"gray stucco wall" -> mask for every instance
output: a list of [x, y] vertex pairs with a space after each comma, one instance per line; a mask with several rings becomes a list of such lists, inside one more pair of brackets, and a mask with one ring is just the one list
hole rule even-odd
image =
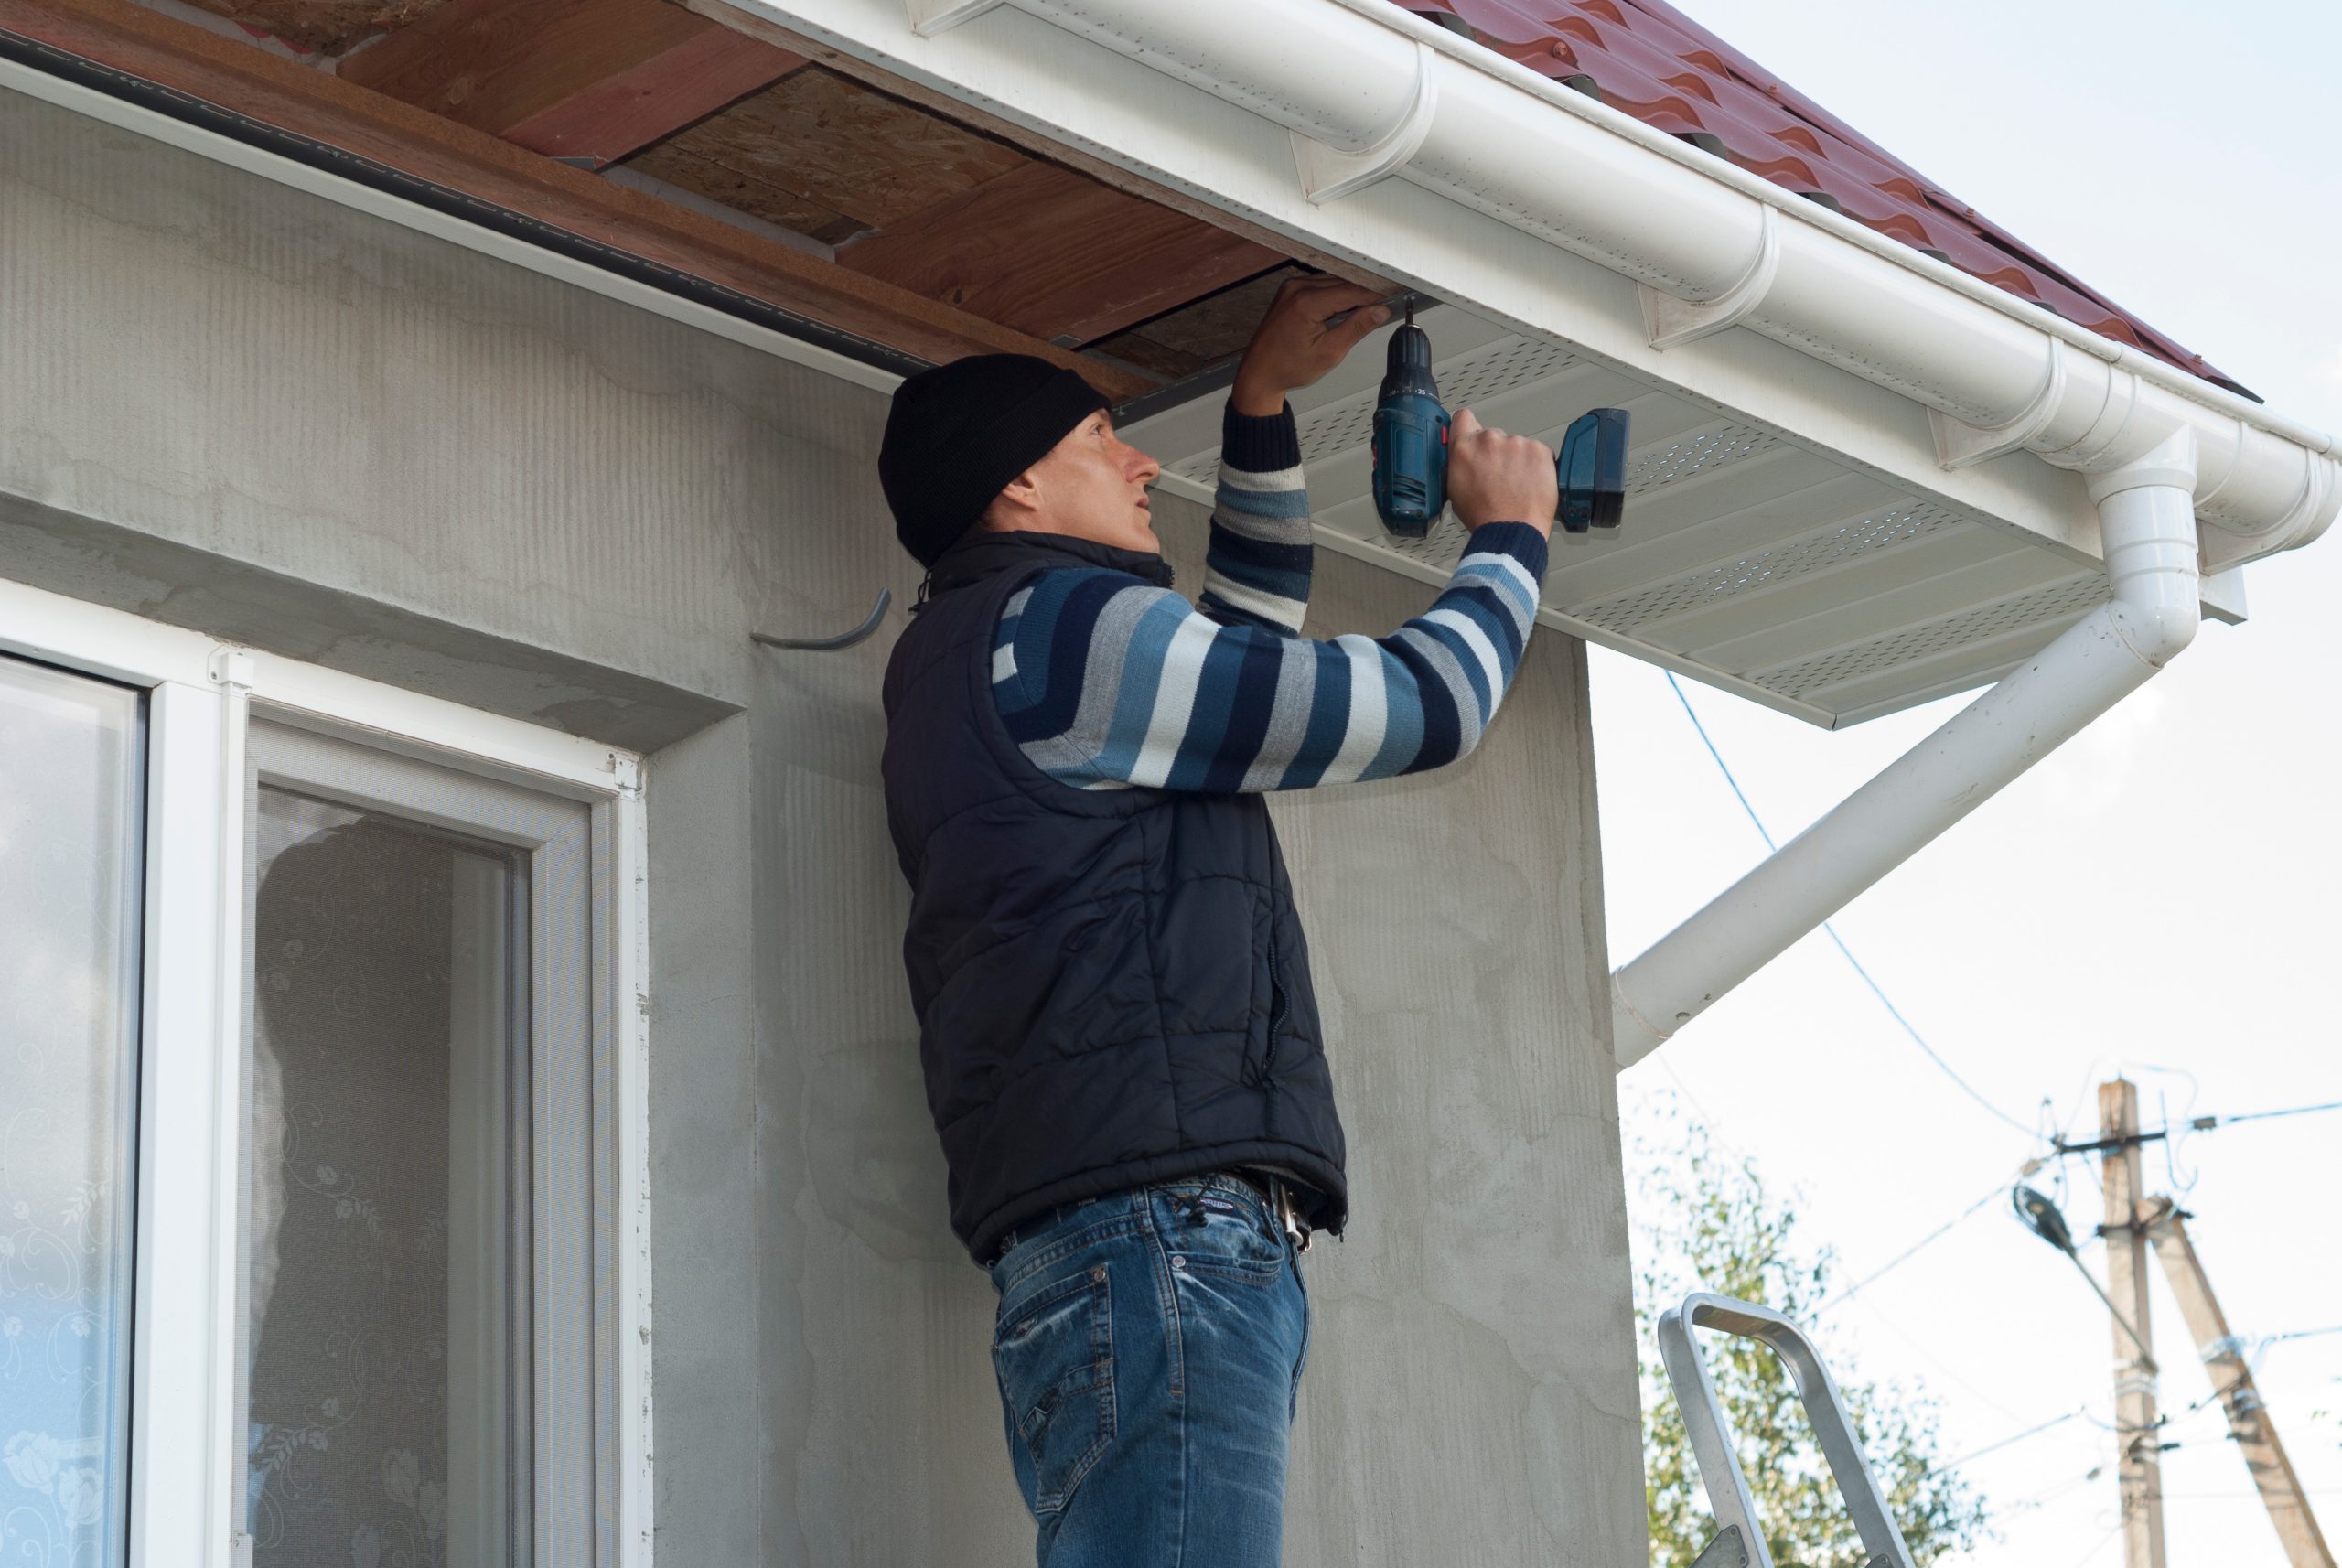
[[[907, 903], [883, 826], [876, 688], [890, 633], [845, 655], [757, 650], [747, 631], [826, 632], [852, 623], [882, 585], [908, 600], [916, 576], [892, 545], [870, 469], [884, 400], [768, 356], [0, 91], [0, 574], [500, 711], [645, 748], [650, 756], [658, 1521], [661, 1561], [675, 1564], [1014, 1564], [1029, 1561], [1029, 1532], [1011, 1485], [987, 1358], [991, 1292], [950, 1238], [896, 948]], [[1296, 1439], [1288, 1560], [1296, 1564], [1625, 1564], [1645, 1560], [1629, 1302], [1582, 649], [1546, 632], [1480, 753], [1442, 776], [1280, 800], [1351, 1135], [1356, 1223], [1306, 1260], [1317, 1322]], [[1386, 630], [1428, 600], [1423, 588], [1331, 556], [1321, 560], [1314, 631]], [[1199, 509], [1166, 498], [1160, 525], [1191, 586], [1204, 532]]]

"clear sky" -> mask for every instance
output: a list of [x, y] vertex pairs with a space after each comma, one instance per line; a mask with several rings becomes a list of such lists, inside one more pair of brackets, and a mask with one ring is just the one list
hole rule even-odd
[[[2333, 992], [2342, 817], [2333, 805], [2342, 757], [2342, 537], [2250, 570], [2251, 622], [2209, 626], [2172, 670], [1842, 914], [1837, 928], [1912, 1021], [1988, 1100], [2030, 1123], [2047, 1101], [2058, 1126], [2094, 1122], [2093, 1083], [2120, 1068], [2140, 1082], [2149, 1122], [2342, 1100]], [[2342, 228], [2332, 103], [2342, 5], [2248, 0], [2215, 7], [2155, 0], [1967, 0], [1955, 6], [1858, 0], [1674, 0], [1695, 17], [2057, 263], [2312, 426], [2342, 430], [2342, 319], [2329, 301]], [[1810, 1241], [1833, 1244], [1856, 1280], [2014, 1176], [2033, 1143], [1971, 1105], [1910, 1043], [1821, 937], [1781, 958], [1621, 1080], [1632, 1126], [1638, 1097], [1673, 1090], [1798, 1204]], [[1995, 1568], [2080, 1568], [2121, 1563], [2115, 1498], [2111, 1462], [2111, 1328], [2082, 1281], [1993, 1202], [1833, 1313], [1865, 1376], [1920, 1381], [1943, 1405], [1950, 1457], [2075, 1410], [2085, 1412], [1965, 1467], [1993, 1501], [2004, 1541], [1972, 1558]], [[2198, 1244], [2235, 1331], [2249, 1337], [2342, 1325], [2341, 1112], [2201, 1133], [2147, 1160], [2150, 1190], [2183, 1189]], [[1656, 668], [1595, 650], [1593, 678], [1613, 961], [1630, 957], [1762, 855], [1759, 843]], [[1952, 712], [1961, 699], [1833, 736], [1693, 684], [1691, 698], [1775, 836], [1786, 839]], [[2164, 1475], [2172, 1568], [2254, 1568], [2283, 1560], [2215, 1408], [2175, 1422]], [[2268, 1346], [2257, 1376], [2333, 1544], [2342, 1545], [2342, 1333]], [[2159, 1273], [2153, 1309], [2165, 1408], [2176, 1414], [2211, 1390]], [[2081, 1231], [2100, 1219], [2095, 1181], [2071, 1161], [2066, 1208]]]

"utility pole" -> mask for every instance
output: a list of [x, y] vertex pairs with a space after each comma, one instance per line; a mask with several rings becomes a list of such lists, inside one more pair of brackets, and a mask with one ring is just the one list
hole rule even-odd
[[2104, 1145], [2102, 1177], [2109, 1294], [2116, 1312], [2111, 1332], [2115, 1359], [2115, 1421], [2120, 1444], [2118, 1475], [2125, 1568], [2166, 1568], [2160, 1474], [2160, 1438], [2149, 1310], [2146, 1230], [2143, 1227], [2137, 1092], [2134, 1084], [2121, 1079], [2099, 1085], [2100, 1136]]
[[2336, 1568], [2336, 1563], [2253, 1382], [2241, 1343], [2230, 1332], [2179, 1213], [2175, 1207], [2154, 1220], [2148, 1232], [2227, 1414], [2230, 1433], [2275, 1527], [2291, 1568]]

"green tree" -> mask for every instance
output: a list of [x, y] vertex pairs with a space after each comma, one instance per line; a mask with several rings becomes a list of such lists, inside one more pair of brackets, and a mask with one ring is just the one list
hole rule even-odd
[[[1720, 1158], [1704, 1129], [1668, 1104], [1659, 1109], [1667, 1134], [1641, 1141], [1637, 1212], [1637, 1315], [1639, 1332], [1648, 1505], [1654, 1568], [1689, 1568], [1716, 1530], [1654, 1339], [1657, 1317], [1694, 1288], [1770, 1305], [1817, 1336], [1907, 1546], [1922, 1566], [1949, 1552], [1970, 1550], [1989, 1535], [1984, 1500], [1961, 1476], [1940, 1468], [1938, 1407], [1922, 1389], [1863, 1382], [1813, 1314], [1832, 1294], [1836, 1259], [1831, 1249], [1802, 1250], [1793, 1207], [1767, 1192], [1751, 1164]], [[1746, 1337], [1703, 1336], [1703, 1348], [1775, 1563], [1782, 1568], [1865, 1568], [1861, 1543], [1785, 1370], [1770, 1351]]]

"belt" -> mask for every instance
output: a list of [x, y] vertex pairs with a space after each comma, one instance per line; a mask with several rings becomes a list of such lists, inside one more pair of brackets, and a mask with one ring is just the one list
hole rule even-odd
[[[1299, 1251], [1308, 1251], [1311, 1244], [1311, 1228], [1294, 1198], [1294, 1186], [1283, 1176], [1257, 1167], [1224, 1167], [1218, 1173], [1239, 1182], [1262, 1198], [1273, 1220]], [[1086, 1198], [1031, 1216], [1019, 1226], [1001, 1232], [989, 1257], [979, 1261], [979, 1266], [989, 1269], [1018, 1243], [1019, 1232], [1062, 1217]]]

